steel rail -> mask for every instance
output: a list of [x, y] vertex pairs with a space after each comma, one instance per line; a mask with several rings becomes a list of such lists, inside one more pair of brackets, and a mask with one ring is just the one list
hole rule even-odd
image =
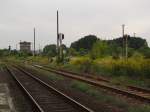
[[22, 84], [15, 75], [13, 71], [12, 72], [8, 66], [6, 66], [7, 71], [10, 73], [13, 78], [22, 89], [26, 94], [32, 102], [37, 108], [38, 111], [40, 112], [44, 112], [44, 111], [41, 107], [32, 96], [28, 91]]
[[17, 66], [13, 66], [16, 68], [21, 71], [27, 75], [31, 77], [43, 85], [49, 89], [53, 90], [54, 91], [58, 94], [64, 97], [65, 99], [66, 97], [66, 101], [67, 100], [73, 104], [74, 104], [79, 107], [83, 110], [87, 112], [95, 112], [91, 109], [90, 109], [87, 107], [76, 101], [70, 97], [66, 95], [60, 91], [51, 86], [45, 82], [38, 78], [33, 75], [32, 73], [28, 72], [21, 68]]
[[141, 101], [143, 101], [149, 103], [150, 103], [150, 99], [140, 95], [133, 93], [132, 93], [128, 91], [119, 89], [108, 85], [103, 84], [98, 81], [96, 81], [92, 79], [86, 78], [82, 76], [74, 75], [73, 74], [60, 71], [53, 69], [42, 67], [44, 66], [37, 65], [35, 66], [34, 64], [35, 67], [48, 71], [61, 75], [69, 78], [81, 81], [95, 86], [100, 87], [104, 89], [106, 89], [116, 93], [120, 94], [133, 98], [137, 99]]
[[[60, 71], [67, 73], [69, 73], [75, 75], [83, 76], [83, 77], [92, 79], [98, 81], [102, 81], [107, 83], [111, 83], [111, 81], [102, 77], [99, 77], [86, 74], [78, 73], [74, 72], [61, 69], [57, 69], [52, 67], [37, 65], [33, 65], [39, 67], [43, 67], [52, 69]], [[130, 85], [126, 85], [119, 83], [113, 83], [116, 85], [120, 85], [130, 89], [139, 91], [140, 92], [144, 92], [150, 94], [150, 89], [148, 89], [140, 87]]]

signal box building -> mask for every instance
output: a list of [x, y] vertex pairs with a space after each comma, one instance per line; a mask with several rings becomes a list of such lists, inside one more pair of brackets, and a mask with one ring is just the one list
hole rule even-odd
[[29, 42], [23, 41], [25, 42], [20, 42], [20, 51], [31, 52], [31, 42]]

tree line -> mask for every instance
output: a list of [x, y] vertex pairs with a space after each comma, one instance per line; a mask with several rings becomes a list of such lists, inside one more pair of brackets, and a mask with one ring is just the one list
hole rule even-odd
[[[64, 44], [64, 50], [67, 56], [81, 56], [88, 55], [93, 59], [99, 58], [107, 56], [111, 56], [116, 59], [121, 57], [122, 56], [123, 48], [123, 38], [121, 37], [115, 39], [109, 40], [105, 40], [101, 39], [94, 35], [90, 35], [83, 37], [76, 41], [71, 43], [71, 45], [68, 49]], [[128, 56], [130, 57], [136, 55], [141, 55], [145, 57], [146, 58], [150, 58], [150, 49], [146, 40], [140, 37], [128, 37]], [[43, 50], [43, 55], [49, 56], [51, 57], [55, 57], [57, 54], [56, 49], [56, 45], [52, 44], [54, 45], [47, 45]]]
[[[66, 45], [62, 44], [63, 52], [65, 57], [76, 56], [82, 56], [87, 55], [91, 58], [94, 59], [98, 58], [102, 58], [106, 56], [112, 56], [112, 57], [117, 59], [121, 57], [122, 56], [123, 48], [123, 38], [121, 37], [114, 39], [110, 40], [106, 40], [96, 37], [98, 36], [93, 35], [89, 35], [71, 43], [70, 47], [66, 47]], [[146, 40], [140, 37], [128, 37], [128, 56], [130, 57], [136, 55], [140, 55], [146, 58], [150, 58], [150, 49]], [[43, 49], [42, 53], [39, 55], [50, 57], [52, 58], [57, 56], [57, 49], [55, 44], [49, 44], [51, 45], [46, 45]], [[29, 54], [24, 52], [19, 52], [15, 50], [11, 51], [10, 51], [7, 49], [2, 49], [4, 50], [0, 50], [0, 54], [1, 58], [3, 56], [15, 55], [20, 56], [30, 56], [33, 54]]]

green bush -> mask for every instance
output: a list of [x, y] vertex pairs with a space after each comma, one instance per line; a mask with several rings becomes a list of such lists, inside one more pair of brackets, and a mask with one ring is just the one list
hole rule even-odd
[[87, 92], [89, 90], [89, 86], [87, 84], [77, 81], [73, 81], [71, 85], [71, 87], [79, 90], [83, 92]]
[[76, 60], [72, 62], [73, 65], [78, 67], [81, 72], [87, 73], [91, 73], [93, 68], [93, 61], [91, 59], [87, 58], [83, 58]]
[[123, 61], [117, 61], [112, 63], [112, 74], [115, 75], [120, 75], [118, 76], [123, 75], [125, 75], [133, 77], [150, 77], [150, 60], [142, 59], [141, 58], [135, 59], [132, 58], [126, 61], [121, 60]]

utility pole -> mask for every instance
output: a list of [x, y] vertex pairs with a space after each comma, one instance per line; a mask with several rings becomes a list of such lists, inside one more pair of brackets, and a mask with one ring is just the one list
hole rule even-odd
[[60, 58], [63, 58], [63, 50], [62, 41], [64, 38], [64, 34], [63, 33], [59, 33], [59, 38], [60, 50]]
[[59, 13], [57, 9], [57, 51], [59, 57]]
[[9, 44], [8, 49], [10, 52], [11, 50], [11, 46]]
[[41, 45], [39, 43], [39, 55], [41, 55]]
[[134, 33], [134, 39], [136, 37], [136, 33]]
[[16, 44], [16, 52], [18, 49], [18, 44]]
[[59, 14], [57, 9], [57, 58], [58, 62], [63, 61], [63, 54], [62, 41], [64, 38], [64, 34], [63, 33], [59, 33]]
[[33, 56], [35, 56], [35, 27], [34, 30], [34, 47]]
[[129, 35], [126, 35], [125, 38], [126, 49], [125, 50], [126, 55], [125, 56], [125, 57], [127, 61], [128, 55], [128, 41]]
[[124, 46], [125, 48], [124, 44], [125, 46], [124, 34], [125, 30], [124, 32], [125, 28], [125, 25], [123, 23], [122, 28], [122, 41], [123, 39], [122, 43], [123, 41], [122, 45], [123, 43], [122, 50], [122, 57], [124, 57]]
[[9, 54], [11, 53], [11, 46], [10, 45], [8, 46]]

